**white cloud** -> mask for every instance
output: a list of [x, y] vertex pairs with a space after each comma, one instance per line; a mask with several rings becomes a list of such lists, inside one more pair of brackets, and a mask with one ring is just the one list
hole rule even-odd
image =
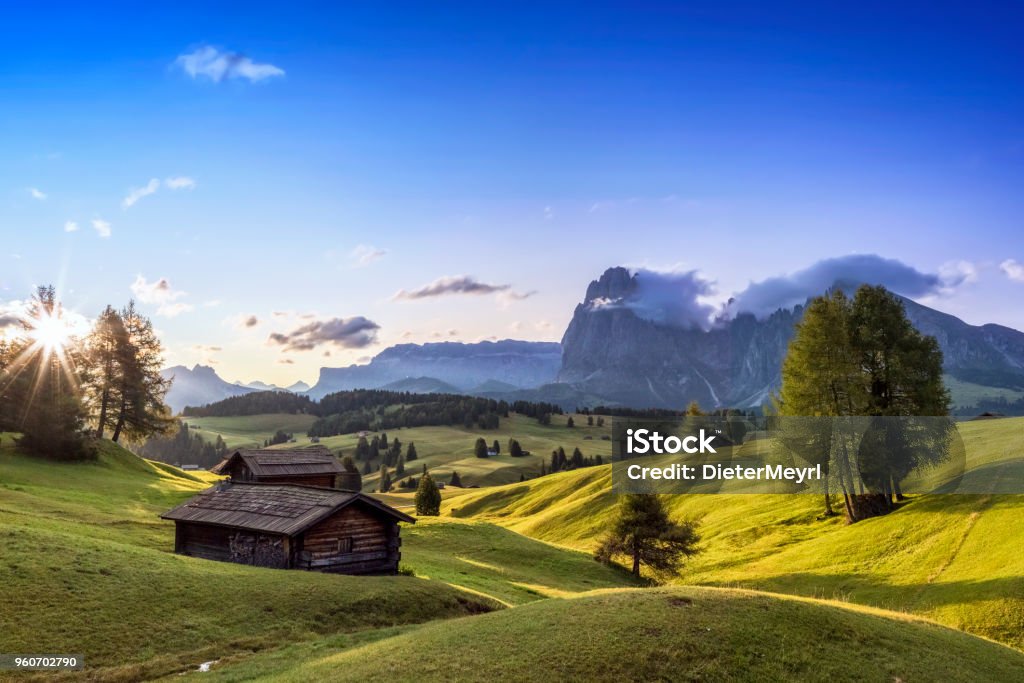
[[112, 233], [112, 225], [107, 221], [98, 218], [92, 220], [91, 224], [94, 229], [101, 238], [109, 238]]
[[166, 317], [174, 317], [183, 313], [193, 310], [194, 306], [177, 300], [187, 295], [184, 291], [174, 290], [167, 278], [161, 278], [150, 283], [143, 275], [138, 275], [130, 287], [134, 296], [142, 303], [157, 305], [157, 313]]
[[41, 201], [47, 199], [47, 195], [39, 189], [31, 186], [28, 190], [29, 194], [35, 199]]
[[64, 232], [75, 232], [79, 230], [79, 226], [77, 222], [69, 220], [65, 222], [64, 227]]
[[154, 194], [158, 189], [160, 185], [160, 181], [153, 177], [145, 186], [138, 188], [132, 188], [127, 195], [122, 201], [122, 208], [126, 209], [132, 206], [138, 201], [144, 197]]
[[364, 267], [380, 259], [388, 253], [386, 250], [375, 247], [371, 245], [361, 244], [352, 250], [350, 256], [357, 267]]
[[284, 75], [284, 70], [272, 64], [254, 62], [249, 58], [238, 53], [223, 51], [211, 46], [203, 46], [189, 53], [180, 55], [173, 63], [194, 79], [205, 78], [217, 83], [227, 79], [243, 78], [253, 82]]
[[195, 180], [187, 176], [175, 176], [165, 179], [164, 183], [167, 188], [172, 190], [185, 189], [194, 189], [197, 184]]
[[1000, 264], [1000, 268], [1005, 275], [1011, 280], [1018, 282], [1024, 282], [1024, 265], [1013, 259], [1007, 259]]
[[962, 284], [971, 284], [976, 282], [978, 278], [978, 271], [976, 266], [970, 262], [961, 260], [944, 263], [939, 269], [939, 275], [942, 280], [948, 287], [953, 288]]

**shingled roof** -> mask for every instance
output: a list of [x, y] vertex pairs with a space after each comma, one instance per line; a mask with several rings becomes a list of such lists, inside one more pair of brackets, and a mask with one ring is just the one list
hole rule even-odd
[[397, 521], [416, 523], [414, 518], [362, 493], [323, 488], [283, 484], [241, 483], [222, 482], [161, 515], [163, 519], [215, 525], [292, 536], [302, 532], [344, 507], [354, 504], [364, 504]]
[[285, 450], [255, 449], [238, 449], [210, 471], [216, 474], [225, 474], [231, 462], [238, 458], [242, 459], [250, 471], [257, 477], [287, 475], [341, 474], [344, 470], [339, 462], [325, 446], [314, 446], [305, 448]]

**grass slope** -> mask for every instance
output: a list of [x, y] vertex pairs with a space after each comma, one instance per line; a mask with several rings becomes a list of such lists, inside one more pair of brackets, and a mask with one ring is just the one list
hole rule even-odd
[[[566, 427], [568, 415], [554, 415], [550, 426], [540, 425], [535, 419], [513, 413], [495, 430], [468, 429], [461, 426], [420, 427], [387, 431], [389, 439], [399, 438], [405, 448], [411, 440], [416, 445], [418, 460], [408, 465], [407, 473], [418, 476], [424, 463], [439, 481], [448, 481], [453, 470], [458, 471], [464, 485], [490, 486], [519, 482], [520, 476], [537, 477], [542, 462], [549, 462], [551, 451], [563, 446], [569, 456], [577, 446], [586, 456], [601, 455], [607, 462], [611, 454], [611, 443], [600, 438], [610, 434], [610, 420], [602, 427], [586, 427], [586, 416], [574, 415], [575, 428]], [[261, 415], [257, 416], [222, 418], [190, 418], [188, 422], [201, 428], [196, 433], [212, 442], [219, 433], [231, 447], [260, 444], [278, 428], [295, 434], [297, 444], [283, 444], [282, 449], [310, 444], [310, 438], [304, 435], [307, 427], [298, 428], [299, 417], [311, 421], [310, 416], [280, 415]], [[322, 438], [320, 443], [337, 452], [353, 454], [359, 437], [351, 434]], [[490, 444], [497, 438], [502, 450], [501, 456], [484, 459], [474, 457], [475, 440], [481, 437]], [[507, 452], [508, 438], [514, 438], [532, 455], [513, 459]], [[364, 478], [364, 488], [369, 491], [376, 488], [379, 476], [375, 473]]]
[[[1024, 496], [939, 495], [914, 497], [892, 514], [846, 526], [840, 518], [822, 519], [820, 495], [689, 495], [665, 497], [675, 517], [699, 520], [704, 552], [686, 565], [680, 581], [695, 584], [748, 587], [808, 596], [833, 598], [914, 613], [1024, 649], [1024, 531]], [[489, 521], [541, 540], [583, 550], [593, 549], [614, 513], [617, 500], [611, 491], [609, 466], [558, 474], [510, 486], [464, 492], [445, 499], [443, 511], [456, 517]], [[960, 427], [974, 464], [1001, 463], [1021, 456], [1023, 418], [963, 423]]]
[[43, 461], [14, 454], [12, 435], [0, 435], [0, 586], [0, 652], [79, 652], [85, 655], [91, 679], [137, 680], [175, 672], [204, 661], [324, 637], [357, 638], [359, 633], [472, 613], [542, 598], [545, 594], [631, 584], [628, 576], [593, 563], [586, 555], [555, 548], [487, 523], [429, 521], [403, 529], [404, 557], [423, 577], [350, 577], [263, 569], [173, 555], [173, 526], [157, 515], [209, 485], [203, 473], [190, 473], [139, 458], [106, 441], [98, 463], [74, 464]]
[[659, 589], [601, 591], [573, 599], [543, 601], [512, 610], [413, 628], [401, 633], [378, 632], [371, 642], [341, 641], [297, 648], [287, 658], [259, 655], [242, 664], [212, 668], [208, 681], [270, 680], [283, 682], [388, 680], [403, 681], [561, 681], [572, 680], [813, 681], [1024, 681], [1024, 654], [995, 643], [908, 616], [826, 602], [746, 591], [698, 588], [663, 588]]
[[305, 435], [316, 418], [310, 415], [281, 413], [239, 417], [229, 417], [183, 418], [195, 432], [192, 432], [213, 443], [219, 434], [229, 448], [260, 447], [279, 429], [294, 434], [297, 440], [308, 443], [309, 439]]

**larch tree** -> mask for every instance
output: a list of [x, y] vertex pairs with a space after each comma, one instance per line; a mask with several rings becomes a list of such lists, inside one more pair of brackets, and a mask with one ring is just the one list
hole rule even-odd
[[164, 433], [171, 427], [172, 421], [163, 399], [171, 383], [160, 375], [160, 369], [163, 363], [162, 347], [150, 320], [139, 313], [132, 300], [120, 315], [129, 341], [124, 347], [121, 354], [122, 372], [120, 387], [120, 403], [111, 438], [116, 443], [123, 433], [132, 438], [140, 438]]

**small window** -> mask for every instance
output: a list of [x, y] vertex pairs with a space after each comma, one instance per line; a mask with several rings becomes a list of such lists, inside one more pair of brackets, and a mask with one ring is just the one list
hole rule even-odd
[[352, 537], [345, 537], [337, 540], [337, 552], [342, 554], [351, 553], [352, 551]]

